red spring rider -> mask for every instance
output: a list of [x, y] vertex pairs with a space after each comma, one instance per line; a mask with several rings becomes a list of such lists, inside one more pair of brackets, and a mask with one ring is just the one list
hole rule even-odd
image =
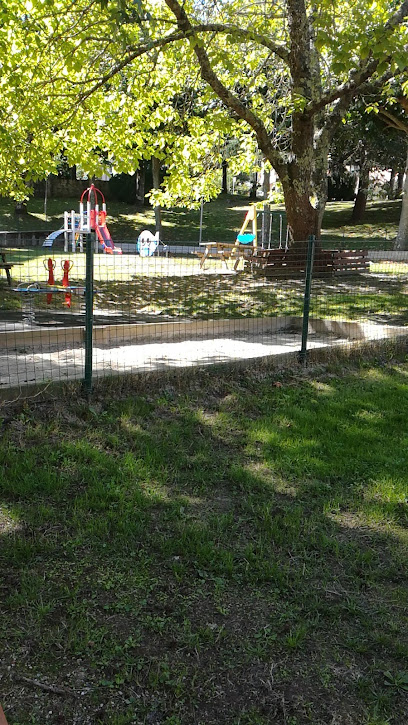
[[[52, 258], [48, 258], [47, 263], [44, 259], [44, 265], [47, 270], [48, 268], [48, 279], [47, 284], [50, 286], [54, 286], [55, 284], [54, 269], [55, 271], [56, 262]], [[52, 300], [52, 293], [48, 293], [46, 297], [47, 304], [50, 304]]]
[[[69, 260], [65, 260], [61, 265], [63, 270], [62, 286], [69, 288], [70, 285], [69, 280], [69, 273], [73, 266], [74, 262]], [[71, 292], [67, 291], [65, 295], [65, 302], [68, 307], [71, 307]]]

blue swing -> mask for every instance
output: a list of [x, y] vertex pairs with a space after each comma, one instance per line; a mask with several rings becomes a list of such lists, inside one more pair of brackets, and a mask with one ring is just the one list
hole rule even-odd
[[242, 234], [238, 234], [237, 239], [238, 242], [242, 244], [248, 244], [253, 242], [255, 238], [255, 235], [251, 233], [246, 233]]

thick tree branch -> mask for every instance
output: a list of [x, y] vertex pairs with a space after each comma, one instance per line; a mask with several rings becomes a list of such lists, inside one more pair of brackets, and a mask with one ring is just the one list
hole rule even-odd
[[[230, 33], [242, 38], [253, 40], [264, 46], [287, 63], [289, 55], [287, 50], [282, 46], [277, 45], [266, 37], [253, 31], [237, 28], [235, 26], [219, 24], [202, 24], [195, 26], [191, 26], [188, 31], [174, 32], [162, 38], [157, 39], [136, 47], [127, 47], [128, 54], [120, 61], [114, 64], [112, 68], [89, 89], [80, 96], [79, 102], [84, 101], [121, 71], [138, 58], [154, 49], [160, 49], [170, 44], [196, 35], [196, 33], [214, 32], [219, 33]], [[78, 85], [89, 83], [89, 78], [85, 80], [74, 83]]]
[[171, 43], [184, 39], [184, 34], [181, 32], [170, 34], [164, 37], [147, 43], [129, 51], [125, 58], [117, 63], [96, 83], [89, 89], [78, 97], [78, 102], [81, 103], [106, 84], [110, 80], [122, 70], [138, 58], [156, 48], [162, 48]]
[[255, 132], [258, 142], [259, 148], [274, 167], [278, 174], [283, 173], [286, 167], [285, 162], [270, 140], [267, 130], [261, 119], [242, 103], [220, 80], [212, 68], [210, 60], [206, 51], [193, 34], [193, 28], [184, 9], [177, 0], [165, 0], [167, 5], [176, 18], [179, 29], [190, 41], [199, 64], [202, 78], [214, 91], [227, 108], [234, 112], [238, 117], [247, 122]]
[[309, 24], [304, 0], [288, 0], [289, 29], [291, 41], [290, 56], [289, 61], [292, 79], [294, 93], [300, 95], [309, 100], [312, 98], [311, 79], [311, 49], [309, 35]]
[[289, 50], [284, 46], [276, 43], [266, 36], [250, 29], [245, 29], [232, 25], [228, 25], [216, 23], [211, 24], [204, 24], [191, 27], [191, 31], [185, 35], [195, 35], [196, 33], [207, 32], [213, 32], [217, 33], [230, 34], [239, 38], [248, 40], [252, 40], [268, 49], [286, 63], [289, 62]]
[[405, 122], [397, 117], [386, 109], [381, 107], [379, 110], [379, 114], [387, 125], [395, 129], [403, 132], [408, 134], [408, 123]]
[[408, 0], [405, 0], [401, 5], [397, 11], [391, 16], [385, 25], [384, 28], [385, 31], [393, 29], [402, 23], [408, 16]]
[[358, 92], [359, 86], [371, 77], [377, 68], [379, 61], [371, 59], [364, 67], [359, 69], [355, 69], [350, 73], [350, 77], [347, 81], [333, 89], [321, 95], [317, 101], [308, 104], [305, 108], [305, 112], [313, 115], [324, 109], [328, 105], [342, 98], [352, 96]]
[[353, 99], [365, 95], [378, 93], [387, 81], [389, 81], [394, 75], [390, 69], [380, 77], [374, 81], [363, 83], [357, 87], [350, 85], [345, 93], [339, 98], [337, 103], [331, 112], [326, 115], [324, 126], [324, 131], [330, 141], [342, 120], [350, 104]]

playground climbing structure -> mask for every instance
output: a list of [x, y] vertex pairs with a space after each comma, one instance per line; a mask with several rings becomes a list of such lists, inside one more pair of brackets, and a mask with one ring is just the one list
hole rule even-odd
[[[122, 254], [122, 250], [115, 246], [106, 223], [106, 217], [107, 215], [105, 197], [101, 191], [92, 184], [83, 193], [80, 200], [79, 210], [79, 214], [73, 210], [64, 212], [64, 227], [48, 235], [43, 244], [43, 247], [51, 247], [58, 236], [64, 233], [64, 251], [68, 252], [70, 246], [73, 253], [78, 250], [83, 252], [83, 238], [84, 234], [90, 234], [93, 230], [96, 236], [95, 243], [95, 250], [96, 254], [100, 248], [104, 253], [111, 254]], [[98, 199], [100, 195], [102, 208], [100, 208]]]

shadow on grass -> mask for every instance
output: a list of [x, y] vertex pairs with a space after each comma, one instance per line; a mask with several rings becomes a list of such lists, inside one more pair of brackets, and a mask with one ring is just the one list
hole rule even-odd
[[[175, 318], [197, 319], [289, 316], [302, 316], [304, 280], [280, 280], [266, 281], [248, 274], [228, 275], [222, 274], [160, 277], [138, 277], [128, 282], [110, 282], [98, 284], [101, 293], [98, 297], [97, 307], [123, 311], [132, 316], [150, 312], [155, 315], [161, 315], [168, 319]], [[404, 324], [407, 320], [407, 282], [405, 277], [389, 276], [372, 276], [367, 274], [332, 280], [314, 280], [312, 289], [311, 316], [348, 320], [372, 321], [393, 324]]]
[[370, 226], [375, 229], [384, 231], [385, 225], [397, 226], [399, 220], [401, 205], [401, 200], [392, 201], [385, 200], [369, 202], [362, 222], [356, 225], [351, 223], [351, 215], [353, 206], [353, 202], [332, 202], [327, 204], [323, 220], [323, 229], [334, 228], [340, 230], [343, 226], [352, 229], [360, 226], [363, 233], [362, 236], [370, 237]]
[[[228, 274], [221, 273], [162, 276], [147, 276], [139, 275], [128, 281], [98, 281], [95, 307], [100, 315], [110, 315], [128, 321], [139, 320], [156, 322], [160, 320], [183, 320], [232, 318], [294, 316], [300, 317], [303, 312], [304, 280], [269, 280], [254, 278], [250, 273]], [[390, 267], [390, 272], [376, 275], [366, 274], [325, 280], [315, 279], [312, 286], [311, 317], [400, 325], [408, 322], [407, 289], [407, 275], [397, 275]], [[34, 299], [20, 298], [3, 283], [0, 287], [0, 305], [3, 310], [17, 310], [28, 305], [32, 307], [34, 315], [36, 310], [44, 312], [49, 309], [45, 295], [37, 295]], [[51, 316], [54, 309], [64, 309], [64, 295], [54, 295], [51, 307]], [[79, 314], [83, 306], [83, 298], [73, 296], [72, 309]], [[72, 272], [72, 282], [80, 282]], [[47, 274], [43, 269], [43, 279]]]
[[[93, 407], [72, 399], [34, 409], [27, 407], [6, 417], [1, 459], [2, 565], [2, 616], [4, 704], [11, 724], [23, 722], [64, 722], [129, 723], [305, 723], [328, 724], [333, 718], [353, 724], [408, 718], [407, 702], [396, 683], [408, 655], [404, 618], [406, 535], [406, 369], [367, 370], [343, 380], [332, 375], [278, 383], [267, 373], [235, 374], [227, 378], [201, 372], [184, 381], [150, 382], [145, 390], [118, 400], [114, 382], [103, 386]], [[71, 690], [61, 698], [18, 679], [22, 676]]]

